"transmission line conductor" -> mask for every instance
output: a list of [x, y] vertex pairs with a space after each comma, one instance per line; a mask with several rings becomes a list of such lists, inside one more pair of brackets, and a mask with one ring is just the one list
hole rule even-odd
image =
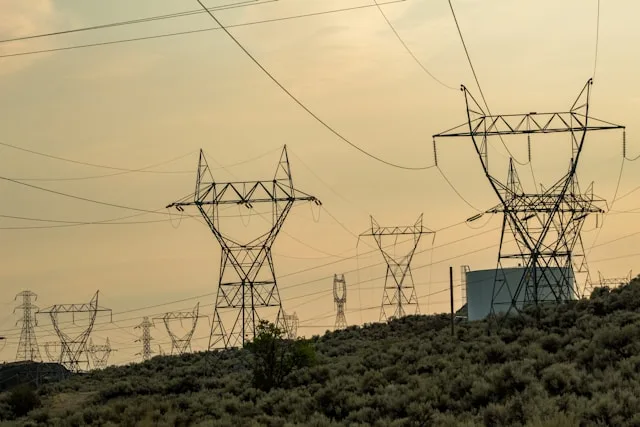
[[35, 314], [38, 310], [38, 307], [32, 303], [37, 300], [37, 295], [29, 290], [25, 290], [16, 295], [15, 300], [22, 298], [22, 304], [14, 309], [14, 313], [18, 310], [22, 310], [23, 314], [22, 318], [16, 322], [16, 325], [21, 323], [22, 327], [16, 357], [16, 361], [29, 361], [40, 362], [42, 361], [35, 333], [35, 326], [37, 326], [37, 320]]
[[[64, 366], [71, 372], [78, 372], [89, 371], [90, 365], [89, 354], [87, 350], [87, 342], [92, 330], [98, 313], [109, 313], [112, 322], [112, 310], [99, 306], [99, 290], [94, 295], [89, 303], [73, 304], [60, 304], [54, 305], [46, 309], [38, 311], [38, 314], [49, 314], [52, 323], [55, 331], [59, 338], [61, 347], [59, 357], [57, 362]], [[76, 315], [82, 315], [88, 318], [87, 323], [79, 333], [73, 334], [67, 333], [61, 328], [62, 322], [59, 316], [66, 315], [71, 315], [72, 323], [76, 328]]]
[[[411, 263], [421, 237], [425, 234], [431, 234], [435, 236], [435, 232], [422, 226], [423, 215], [421, 214], [415, 224], [408, 226], [381, 227], [371, 215], [371, 228], [359, 236], [364, 237], [373, 237], [387, 265], [380, 315], [380, 321], [385, 321], [405, 316], [407, 314], [420, 314], [419, 305], [411, 269]], [[412, 236], [410, 248], [402, 255], [396, 255], [397, 238], [401, 236]], [[389, 237], [394, 238], [395, 242], [392, 246], [393, 253], [383, 241]]]
[[333, 283], [333, 293], [336, 310], [335, 330], [345, 329], [347, 327], [347, 323], [345, 314], [345, 310], [347, 301], [347, 287], [345, 278], [343, 274], [334, 274]]
[[[318, 199], [295, 188], [293, 182], [286, 145], [282, 150], [273, 179], [257, 181], [215, 182], [204, 154], [201, 149], [196, 180], [196, 187], [192, 201], [181, 201], [172, 203], [167, 207], [174, 207], [180, 211], [187, 207], [196, 207], [216, 238], [222, 249], [217, 291], [208, 349], [240, 347], [254, 338], [260, 320], [270, 320], [285, 330], [282, 307], [271, 249], [286, 218], [295, 203], [304, 201], [322, 205]], [[270, 206], [271, 222], [266, 232], [262, 228], [243, 240], [233, 237], [228, 233], [229, 224], [221, 224], [219, 208], [234, 205], [252, 210], [257, 206]]]
[[[579, 297], [574, 274], [586, 268], [586, 258], [582, 248], [581, 230], [588, 215], [604, 213], [601, 207], [606, 201], [594, 195], [592, 183], [584, 193], [580, 188], [576, 173], [588, 132], [610, 130], [625, 130], [623, 126], [588, 116], [592, 79], [589, 79], [569, 109], [564, 111], [545, 113], [532, 112], [524, 114], [486, 114], [465, 86], [461, 87], [465, 100], [467, 123], [433, 136], [437, 138], [448, 137], [466, 137], [471, 139], [487, 179], [500, 202], [486, 213], [501, 214], [503, 218], [497, 265], [493, 281], [490, 306], [485, 309], [494, 320], [501, 313], [503, 319], [513, 311], [519, 312], [531, 306], [538, 314], [541, 305], [558, 304]], [[514, 135], [526, 135], [529, 153], [532, 134], [568, 133], [571, 137], [571, 155], [569, 169], [550, 185], [533, 192], [524, 191], [512, 158], [510, 158], [506, 182], [490, 172], [489, 165], [488, 144], [490, 138]], [[514, 241], [515, 245], [507, 246], [508, 241]], [[481, 218], [482, 214], [468, 220]]]

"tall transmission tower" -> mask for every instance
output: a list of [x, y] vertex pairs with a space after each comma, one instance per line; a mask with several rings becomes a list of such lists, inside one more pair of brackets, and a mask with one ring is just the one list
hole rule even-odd
[[[66, 304], [54, 305], [46, 309], [38, 311], [38, 314], [49, 314], [54, 328], [60, 340], [61, 348], [60, 356], [58, 362], [67, 368], [70, 372], [80, 372], [88, 370], [90, 366], [89, 357], [86, 346], [90, 334], [93, 328], [97, 313], [108, 312], [111, 317], [111, 309], [103, 308], [98, 305], [99, 295], [99, 291], [97, 291], [89, 303], [75, 304]], [[67, 333], [62, 330], [63, 321], [60, 319], [61, 315], [71, 315], [71, 319], [73, 324], [72, 328], [81, 328], [80, 333]], [[76, 315], [85, 314], [87, 318], [87, 324], [83, 326], [75, 325]]]
[[138, 339], [134, 342], [142, 342], [142, 351], [136, 355], [141, 355], [144, 361], [150, 360], [153, 353], [151, 346], [151, 342], [153, 339], [150, 332], [150, 327], [154, 326], [147, 316], [145, 316], [140, 324], [134, 327], [134, 329], [141, 329], [142, 333], [142, 337]]
[[[225, 348], [242, 346], [253, 338], [259, 321], [271, 317], [278, 324], [282, 323], [282, 306], [278, 288], [271, 248], [287, 216], [296, 201], [310, 201], [320, 205], [319, 199], [294, 189], [286, 145], [281, 154], [274, 178], [270, 180], [215, 183], [202, 150], [200, 154], [195, 194], [192, 201], [181, 201], [167, 205], [181, 211], [187, 206], [196, 206], [221, 246], [222, 252], [217, 294], [208, 349], [218, 348], [220, 344]], [[271, 220], [269, 229], [251, 240], [240, 242], [224, 232], [220, 222], [219, 208], [228, 206], [241, 205], [251, 209], [257, 204], [271, 205]]]
[[[154, 320], [162, 320], [169, 335], [172, 341], [171, 354], [176, 354], [180, 355], [188, 351], [191, 352], [191, 340], [197, 324], [199, 316], [199, 301], [192, 311], [188, 311], [180, 312], [181, 311], [168, 312], [160, 317], [154, 318]], [[181, 336], [177, 335], [171, 328], [170, 322], [175, 320], [179, 320], [182, 326], [183, 321], [187, 320], [191, 322], [191, 326], [187, 330], [185, 334]]]
[[334, 274], [333, 285], [333, 293], [335, 306], [337, 311], [335, 323], [335, 330], [343, 329], [347, 327], [347, 323], [345, 313], [346, 304], [347, 300], [347, 288], [346, 281], [343, 274], [340, 275]]
[[[487, 115], [466, 88], [462, 86], [466, 104], [467, 123], [433, 136], [437, 137], [470, 137], [489, 183], [500, 201], [499, 205], [487, 212], [503, 214], [502, 232], [492, 295], [491, 315], [495, 318], [496, 312], [510, 313], [531, 306], [535, 307], [537, 313], [540, 304], [547, 303], [555, 304], [576, 297], [573, 260], [575, 247], [585, 220], [589, 214], [603, 212], [597, 205], [603, 199], [595, 199], [591, 186], [585, 194], [579, 190], [576, 172], [588, 132], [600, 130], [625, 129], [622, 126], [589, 117], [589, 100], [592, 81], [590, 78], [568, 111], [559, 112], [498, 115]], [[532, 134], [568, 133], [571, 138], [571, 158], [569, 171], [547, 189], [542, 188], [542, 192], [524, 192], [511, 158], [506, 184], [490, 172], [488, 151], [490, 138], [514, 135], [527, 135], [530, 148]], [[518, 264], [522, 273], [512, 274], [508, 269]], [[515, 248], [507, 248], [506, 243], [511, 236], [516, 243]]]
[[16, 295], [15, 299], [22, 298], [22, 304], [14, 309], [14, 314], [16, 310], [22, 310], [24, 316], [16, 323], [22, 323], [22, 328], [16, 356], [16, 361], [42, 361], [36, 337], [35, 328], [37, 321], [35, 314], [39, 308], [32, 303], [37, 299], [37, 295], [29, 290], [26, 290]]
[[104, 369], [107, 365], [107, 363], [111, 353], [116, 350], [112, 349], [109, 339], [107, 337], [105, 344], [101, 345], [94, 345], [90, 337], [88, 346], [87, 350], [95, 369]]
[[[385, 321], [392, 318], [397, 318], [405, 316], [409, 307], [415, 307], [409, 314], [419, 314], [419, 306], [410, 265], [419, 242], [423, 234], [430, 234], [434, 232], [422, 226], [422, 213], [414, 225], [407, 226], [381, 227], [371, 216], [371, 229], [361, 234], [361, 237], [372, 236], [375, 240], [387, 266], [380, 316], [380, 321]], [[412, 236], [412, 244], [407, 252], [402, 255], [396, 255], [397, 239], [402, 236]], [[393, 252], [386, 249], [387, 245], [383, 243], [384, 238], [394, 238]]]

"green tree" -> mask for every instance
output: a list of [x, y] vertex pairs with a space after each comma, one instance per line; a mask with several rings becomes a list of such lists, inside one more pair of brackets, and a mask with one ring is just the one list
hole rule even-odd
[[285, 377], [296, 369], [315, 364], [316, 358], [315, 350], [312, 345], [302, 340], [289, 340], [284, 338], [283, 331], [272, 323], [262, 320], [258, 326], [254, 340], [246, 346], [254, 357], [253, 364], [253, 382], [255, 387], [267, 391], [275, 387], [280, 387]]

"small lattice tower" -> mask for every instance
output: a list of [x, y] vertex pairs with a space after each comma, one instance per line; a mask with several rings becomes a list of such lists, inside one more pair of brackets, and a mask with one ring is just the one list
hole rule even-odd
[[22, 318], [17, 322], [22, 324], [20, 339], [16, 356], [16, 361], [42, 361], [35, 333], [35, 328], [37, 321], [35, 314], [38, 310], [37, 306], [32, 303], [37, 299], [37, 295], [29, 290], [26, 290], [17, 294], [15, 299], [22, 298], [22, 304], [14, 309], [14, 314], [16, 310], [22, 310], [23, 314]]
[[133, 329], [141, 329], [142, 334], [141, 338], [137, 339], [135, 342], [142, 342], [142, 351], [136, 354], [142, 356], [143, 361], [151, 360], [150, 359], [153, 352], [151, 348], [151, 342], [153, 339], [150, 332], [150, 328], [155, 325], [149, 320], [149, 317], [145, 316], [140, 324]]
[[335, 330], [343, 329], [347, 327], [347, 323], [345, 313], [346, 304], [347, 300], [347, 288], [346, 281], [343, 274], [339, 275], [334, 273], [333, 284], [333, 293], [336, 310]]

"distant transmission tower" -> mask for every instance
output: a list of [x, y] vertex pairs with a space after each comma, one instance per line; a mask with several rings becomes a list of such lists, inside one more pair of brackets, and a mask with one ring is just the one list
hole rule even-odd
[[[60, 356], [58, 362], [67, 368], [70, 372], [80, 372], [88, 370], [90, 366], [86, 345], [90, 334], [93, 328], [97, 313], [102, 312], [107, 312], [111, 315], [110, 309], [100, 307], [98, 303], [99, 291], [97, 291], [89, 303], [79, 304], [54, 305], [44, 310], [40, 310], [38, 314], [49, 314], [55, 330], [60, 340], [61, 348]], [[66, 333], [62, 330], [62, 322], [59, 315], [70, 315], [73, 323], [72, 329], [80, 327], [75, 324], [75, 316], [78, 314], [86, 314], [88, 317], [88, 323], [80, 333], [71, 335]]]
[[297, 332], [299, 325], [299, 319], [296, 313], [290, 315], [286, 313], [282, 315], [282, 322], [284, 325], [284, 330], [285, 334], [288, 339], [293, 340], [297, 338]]
[[16, 361], [42, 361], [34, 329], [37, 324], [37, 320], [34, 314], [39, 309], [31, 302], [37, 300], [37, 295], [29, 290], [25, 290], [17, 295], [15, 299], [22, 298], [22, 304], [14, 309], [14, 313], [18, 309], [23, 311], [23, 317], [17, 322], [22, 324], [22, 328], [16, 357]]
[[136, 340], [136, 342], [142, 342], [142, 351], [136, 355], [141, 355], [144, 361], [150, 360], [151, 356], [153, 352], [151, 349], [151, 342], [153, 339], [150, 332], [150, 328], [154, 325], [153, 324], [146, 315], [140, 324], [133, 329], [142, 329], [142, 334], [141, 338]]
[[347, 327], [347, 323], [345, 313], [346, 304], [347, 300], [347, 290], [346, 281], [343, 274], [340, 275], [334, 274], [333, 285], [333, 291], [334, 301], [337, 311], [335, 323], [335, 330], [343, 329]]
[[[257, 326], [260, 320], [269, 317], [278, 324], [282, 323], [282, 305], [278, 289], [271, 248], [290, 210], [296, 201], [309, 201], [321, 204], [316, 198], [294, 189], [287, 151], [285, 145], [273, 179], [262, 181], [215, 183], [202, 150], [200, 154], [196, 187], [193, 201], [172, 203], [167, 207], [174, 207], [181, 212], [185, 206], [196, 206], [221, 246], [222, 252], [219, 280], [209, 345], [209, 349], [217, 348], [219, 344], [226, 348], [242, 346], [253, 338]], [[222, 231], [219, 212], [220, 207], [241, 205], [250, 209], [257, 204], [271, 204], [271, 229], [247, 242], [238, 242]]]
[[[509, 313], [514, 310], [519, 311], [526, 307], [534, 307], [537, 314], [541, 304], [555, 304], [576, 298], [577, 293], [574, 281], [574, 252], [584, 221], [589, 214], [603, 212], [596, 204], [603, 200], [594, 198], [591, 186], [586, 193], [580, 193], [576, 173], [588, 131], [620, 129], [625, 127], [589, 117], [589, 99], [592, 80], [589, 79], [570, 109], [564, 112], [497, 115], [487, 114], [463, 85], [468, 123], [433, 136], [438, 137], [470, 137], [473, 143], [488, 181], [500, 201], [500, 205], [487, 212], [503, 214], [502, 234], [492, 295], [491, 314], [494, 318], [497, 312]], [[571, 137], [571, 161], [569, 171], [547, 189], [530, 193], [524, 191], [511, 158], [506, 184], [492, 174], [489, 169], [488, 152], [490, 138], [514, 135], [527, 135], [530, 156], [531, 134], [568, 133]], [[513, 237], [516, 247], [506, 247], [509, 237]]]
[[[179, 355], [191, 350], [191, 340], [196, 327], [199, 316], [199, 304], [198, 302], [192, 311], [184, 312], [174, 311], [176, 312], [168, 312], [160, 317], [154, 318], [154, 320], [162, 320], [164, 323], [167, 331], [172, 341], [171, 354], [177, 354]], [[185, 320], [191, 321], [191, 326], [184, 335], [180, 336], [176, 335], [172, 330], [169, 323], [174, 320], [179, 320], [181, 324]]]
[[47, 358], [50, 362], [60, 362], [62, 350], [60, 343], [61, 342], [55, 341], [44, 342], [44, 347]]
[[95, 368], [98, 369], [104, 369], [107, 365], [107, 363], [111, 353], [116, 350], [113, 350], [110, 344], [109, 338], [107, 338], [105, 344], [101, 345], [95, 345], [90, 338], [89, 340], [89, 344], [87, 348], [87, 351]]
[[[361, 237], [373, 236], [387, 265], [387, 269], [380, 313], [380, 321], [384, 321], [405, 316], [407, 312], [407, 306], [415, 307], [409, 314], [419, 314], [419, 307], [410, 266], [414, 254], [422, 235], [434, 232], [422, 226], [422, 216], [421, 214], [416, 223], [410, 226], [382, 227], [371, 217], [371, 230], [361, 234]], [[396, 246], [395, 242], [393, 253], [384, 248], [388, 247], [383, 243], [384, 237], [393, 237], [396, 243], [400, 236], [410, 236], [414, 239], [408, 252], [401, 256], [396, 255]]]
[[631, 282], [632, 278], [632, 271], [631, 269], [626, 277], [613, 277], [607, 278], [602, 275], [601, 272], [598, 272], [599, 279], [598, 286], [601, 287], [607, 287], [611, 289], [619, 287], [627, 284]]

